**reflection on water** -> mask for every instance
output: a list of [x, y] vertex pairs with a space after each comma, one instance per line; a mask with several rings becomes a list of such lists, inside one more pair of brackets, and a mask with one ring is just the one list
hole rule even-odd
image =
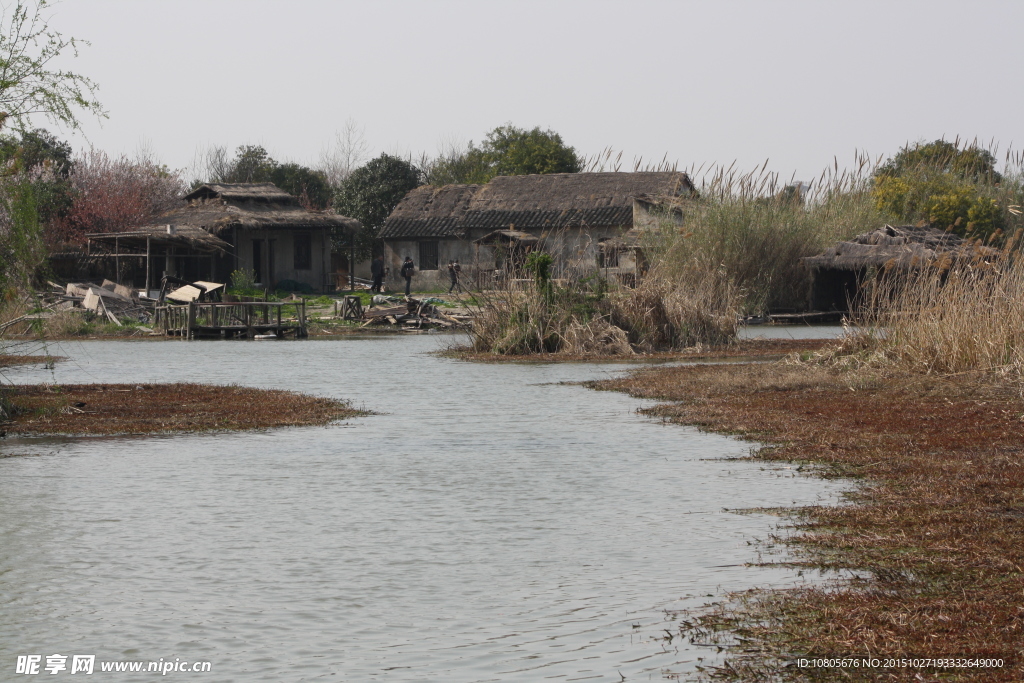
[[441, 344], [435, 336], [294, 342], [90, 342], [65, 345], [59, 352], [72, 358], [51, 373], [37, 369], [13, 370], [15, 381], [106, 382], [200, 381], [278, 387], [348, 398], [380, 414], [340, 425], [264, 432], [119, 438], [6, 440], [0, 470], [0, 679], [9, 677], [17, 654], [95, 653], [98, 660], [211, 660], [215, 681], [534, 681], [544, 678], [597, 681], [656, 679], [692, 669], [710, 650], [662, 640], [666, 610], [698, 605], [724, 590], [794, 580], [790, 572], [743, 567], [757, 557], [749, 541], [766, 535], [778, 519], [723, 510], [834, 500], [838, 486], [755, 464], [722, 459], [746, 454], [750, 444], [677, 426], [664, 426], [636, 414], [640, 402], [623, 395], [552, 383], [583, 380], [624, 371], [624, 365], [481, 365], [428, 356]]

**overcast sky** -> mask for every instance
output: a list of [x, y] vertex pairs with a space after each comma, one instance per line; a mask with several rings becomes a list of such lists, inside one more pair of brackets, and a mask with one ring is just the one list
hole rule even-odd
[[99, 97], [111, 116], [101, 124], [87, 117], [84, 128], [89, 143], [108, 152], [133, 154], [142, 145], [174, 169], [189, 166], [199, 148], [261, 143], [278, 159], [311, 164], [349, 118], [363, 128], [370, 152], [434, 153], [445, 140], [478, 141], [498, 124], [551, 128], [585, 156], [612, 147], [628, 159], [679, 161], [680, 165], [737, 161], [744, 169], [769, 161], [769, 168], [806, 181], [838, 158], [840, 165], [852, 163], [855, 150], [888, 155], [908, 141], [962, 137], [1022, 144], [1024, 116], [1024, 2], [884, 1], [808, 2], [466, 1], [65, 0], [51, 8], [54, 29], [92, 42], [70, 66], [100, 83]]

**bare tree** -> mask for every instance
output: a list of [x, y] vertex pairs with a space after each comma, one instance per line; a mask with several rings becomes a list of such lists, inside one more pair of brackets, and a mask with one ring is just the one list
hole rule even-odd
[[225, 182], [232, 170], [233, 163], [225, 146], [210, 145], [204, 149], [197, 149], [192, 162], [185, 173], [188, 186], [194, 186], [202, 183], [213, 182]]
[[0, 126], [9, 123], [18, 130], [27, 130], [32, 116], [41, 115], [55, 123], [77, 130], [81, 126], [76, 114], [76, 108], [105, 118], [106, 114], [99, 102], [93, 99], [97, 86], [90, 78], [67, 71], [53, 69], [52, 63], [65, 52], [77, 57], [79, 45], [88, 43], [65, 37], [60, 33], [50, 29], [43, 12], [47, 6], [46, 0], [38, 0], [35, 4], [18, 0], [10, 11], [4, 5], [0, 35]]
[[337, 189], [351, 173], [355, 169], [361, 165], [368, 155], [369, 147], [365, 137], [365, 131], [350, 117], [345, 122], [343, 128], [336, 132], [334, 141], [321, 150], [318, 165], [314, 168], [324, 173], [331, 187]]

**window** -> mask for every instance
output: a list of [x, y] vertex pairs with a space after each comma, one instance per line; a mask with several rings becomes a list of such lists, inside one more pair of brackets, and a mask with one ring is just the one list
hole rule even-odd
[[420, 261], [419, 266], [420, 270], [438, 270], [438, 241], [423, 241], [419, 243], [419, 255]]
[[310, 270], [312, 267], [312, 241], [310, 233], [296, 233], [294, 236], [294, 270]]

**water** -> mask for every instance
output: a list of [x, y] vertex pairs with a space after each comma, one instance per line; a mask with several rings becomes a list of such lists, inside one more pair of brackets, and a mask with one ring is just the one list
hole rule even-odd
[[763, 325], [741, 326], [738, 331], [738, 337], [742, 339], [832, 339], [842, 337], [847, 330], [841, 325], [804, 325]]
[[[724, 510], [834, 501], [839, 485], [796, 475], [794, 470], [726, 459], [747, 454], [751, 444], [637, 416], [641, 402], [623, 395], [556, 383], [605, 377], [626, 370], [622, 364], [471, 364], [428, 355], [441, 345], [437, 336], [412, 337], [293, 342], [90, 342], [66, 344], [59, 352], [72, 358], [53, 371], [25, 368], [9, 372], [16, 381], [103, 382], [207, 381], [284, 388], [347, 398], [380, 414], [329, 427], [223, 434], [71, 439], [4, 439], [0, 470], [0, 680], [12, 680], [16, 654], [95, 654], [98, 660], [160, 660], [212, 661], [212, 674], [175, 674], [210, 681], [613, 681], [657, 679], [693, 671], [698, 657], [713, 657], [713, 650], [663, 640], [667, 610], [701, 605], [724, 591], [797, 580], [788, 570], [745, 567], [757, 557], [752, 541], [767, 536], [779, 519]], [[153, 674], [118, 674], [118, 680], [148, 680]]]

